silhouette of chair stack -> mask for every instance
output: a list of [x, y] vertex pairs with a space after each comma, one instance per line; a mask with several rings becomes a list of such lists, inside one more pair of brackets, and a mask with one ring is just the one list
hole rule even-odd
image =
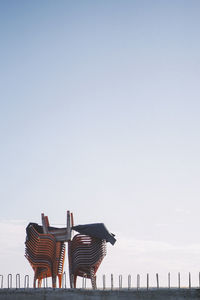
[[96, 273], [103, 259], [106, 254], [106, 241], [89, 236], [80, 234], [76, 234], [72, 240], [68, 242], [68, 248], [69, 270], [70, 284], [71, 288], [76, 288], [76, 284], [77, 276], [79, 276], [91, 279], [93, 289], [97, 288], [96, 287]]

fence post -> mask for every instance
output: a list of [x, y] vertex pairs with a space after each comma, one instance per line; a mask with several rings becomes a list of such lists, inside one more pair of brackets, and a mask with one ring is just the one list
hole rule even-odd
[[111, 274], [111, 290], [113, 290], [114, 285], [113, 274]]
[[[62, 288], [65, 288], [66, 290], [66, 272], [64, 272], [62, 278]], [[64, 284], [63, 282], [64, 280]]]
[[189, 271], [189, 289], [191, 289], [191, 273]]
[[140, 276], [141, 275], [137, 274], [137, 291], [140, 287]]
[[82, 287], [83, 289], [86, 288], [86, 281], [87, 275], [85, 273], [83, 276]]
[[3, 275], [0, 275], [1, 281], [1, 288], [3, 288]]
[[103, 278], [103, 290], [105, 290], [106, 286], [106, 277], [104, 273]]
[[178, 274], [178, 287], [180, 290], [180, 279], [181, 281], [180, 276], [180, 271]]
[[128, 289], [131, 289], [131, 275], [129, 273], [128, 278]]
[[20, 288], [20, 274], [16, 274], [16, 289], [19, 288]]
[[43, 287], [46, 288], [47, 286], [47, 276], [46, 273], [42, 279], [44, 280], [42, 280], [43, 282]]
[[29, 275], [25, 275], [24, 280], [24, 288], [29, 288]]
[[119, 275], [119, 289], [123, 288], [122, 287], [122, 275]]
[[147, 272], [147, 290], [149, 290], [149, 274]]
[[70, 279], [70, 288], [74, 288], [74, 276], [75, 275], [71, 274]]
[[159, 277], [158, 273], [156, 273], [156, 277], [157, 285], [157, 289], [159, 289]]
[[170, 290], [170, 273], [168, 273], [168, 287]]
[[[44, 287], [48, 288], [48, 278], [46, 273], [46, 277], [43, 279], [47, 279], [45, 280], [46, 286]], [[56, 277], [55, 280], [56, 282]]]
[[199, 273], [199, 289], [200, 287], [200, 271]]
[[12, 288], [12, 274], [8, 274], [8, 289], [11, 288]]

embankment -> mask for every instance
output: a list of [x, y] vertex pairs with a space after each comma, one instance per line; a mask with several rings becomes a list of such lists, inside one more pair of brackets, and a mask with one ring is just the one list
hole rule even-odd
[[147, 290], [143, 289], [135, 290], [129, 290], [125, 289], [110, 291], [112, 290], [99, 290], [73, 289], [57, 289], [43, 288], [41, 289], [0, 289], [0, 299], [3, 300], [108, 300], [106, 299], [112, 300], [119, 299], [126, 300], [124, 299], [139, 300], [200, 300], [200, 289], [182, 289], [155, 289]]

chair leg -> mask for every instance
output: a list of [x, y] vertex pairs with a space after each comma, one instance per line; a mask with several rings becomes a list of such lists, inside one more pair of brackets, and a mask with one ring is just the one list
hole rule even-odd
[[36, 288], [36, 277], [34, 275], [33, 288]]
[[62, 278], [63, 274], [58, 274], [59, 288], [63, 287], [62, 286]]
[[38, 269], [36, 268], [34, 268], [34, 276], [33, 287], [36, 288], [36, 282], [38, 278], [37, 279]]
[[70, 273], [69, 274], [70, 288], [74, 288], [74, 275]]
[[94, 273], [94, 269], [92, 268], [91, 267], [90, 274], [92, 287], [93, 289], [97, 289], [96, 281], [96, 277]]
[[38, 278], [38, 288], [41, 288], [42, 284], [42, 278], [40, 278], [42, 277]]
[[56, 288], [56, 277], [53, 273], [52, 275], [52, 284], [53, 288]]
[[77, 276], [75, 275], [73, 275], [73, 287], [76, 288], [76, 286]]

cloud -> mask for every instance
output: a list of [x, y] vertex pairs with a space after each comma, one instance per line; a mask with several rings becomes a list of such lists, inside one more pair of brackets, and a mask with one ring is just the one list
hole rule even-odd
[[176, 213], [180, 214], [181, 215], [190, 215], [191, 213], [191, 211], [187, 209], [184, 209], [180, 207], [181, 208], [177, 208], [175, 209]]
[[193, 274], [192, 279], [193, 286], [198, 286], [199, 272], [200, 248], [200, 244], [174, 244], [166, 242], [137, 239], [123, 236], [123, 235], [119, 233], [115, 235], [119, 238], [118, 239], [115, 247], [108, 247], [108, 254], [106, 259], [105, 257], [104, 271], [102, 267], [102, 272], [118, 274], [122, 274], [126, 277], [128, 274], [132, 274], [134, 278], [139, 273], [143, 278], [143, 283], [145, 286], [146, 274], [149, 273], [152, 278], [152, 285], [156, 286], [155, 278], [155, 274], [159, 273], [162, 280], [161, 285], [163, 286], [167, 286], [167, 278], [169, 271], [172, 275], [172, 284], [177, 287], [177, 276], [178, 272], [181, 272], [181, 281], [182, 285], [187, 286], [188, 284], [188, 275], [190, 271]]
[[[155, 278], [155, 274], [159, 273], [161, 282], [161, 286], [167, 286], [167, 275], [170, 271], [172, 275], [172, 285], [177, 286], [177, 276], [178, 272], [181, 272], [181, 284], [188, 287], [188, 273], [191, 272], [193, 286], [198, 286], [198, 279], [200, 255], [200, 243], [190, 244], [174, 244], [163, 241], [157, 241], [140, 239], [124, 236], [123, 233], [116, 233], [117, 241], [114, 246], [107, 244], [107, 254], [97, 274], [100, 286], [102, 283], [102, 275], [107, 273], [107, 279], [112, 272], [115, 276], [116, 280], [118, 275], [121, 274], [127, 279], [128, 274], [131, 274], [136, 285], [136, 275], [141, 274], [141, 285], [146, 285], [146, 274], [150, 273], [150, 283], [154, 286], [156, 285]], [[26, 273], [33, 277], [33, 271], [28, 262], [24, 256], [24, 245], [26, 234], [25, 230], [27, 223], [22, 220], [14, 220], [8, 221], [0, 221], [0, 235], [1, 239], [0, 256], [0, 273], [6, 276], [10, 273], [15, 274], [20, 273], [23, 277]], [[68, 274], [67, 254], [66, 257], [65, 269], [67, 274]], [[80, 286], [82, 284], [80, 280]]]
[[11, 220], [13, 221], [1, 221], [0, 224], [0, 229], [1, 243], [3, 247], [0, 248], [0, 252], [1, 256], [3, 254], [5, 255], [9, 253], [7, 252], [14, 252], [18, 251], [25, 239], [25, 226], [23, 223], [23, 221], [17, 221]]
[[0, 256], [0, 267], [1, 265], [0, 273], [4, 275], [10, 273], [26, 273], [28, 268], [27, 268], [24, 255], [25, 250], [24, 245], [26, 233], [25, 231], [26, 225], [25, 221], [21, 220], [4, 220], [0, 222], [0, 235], [1, 239]]

